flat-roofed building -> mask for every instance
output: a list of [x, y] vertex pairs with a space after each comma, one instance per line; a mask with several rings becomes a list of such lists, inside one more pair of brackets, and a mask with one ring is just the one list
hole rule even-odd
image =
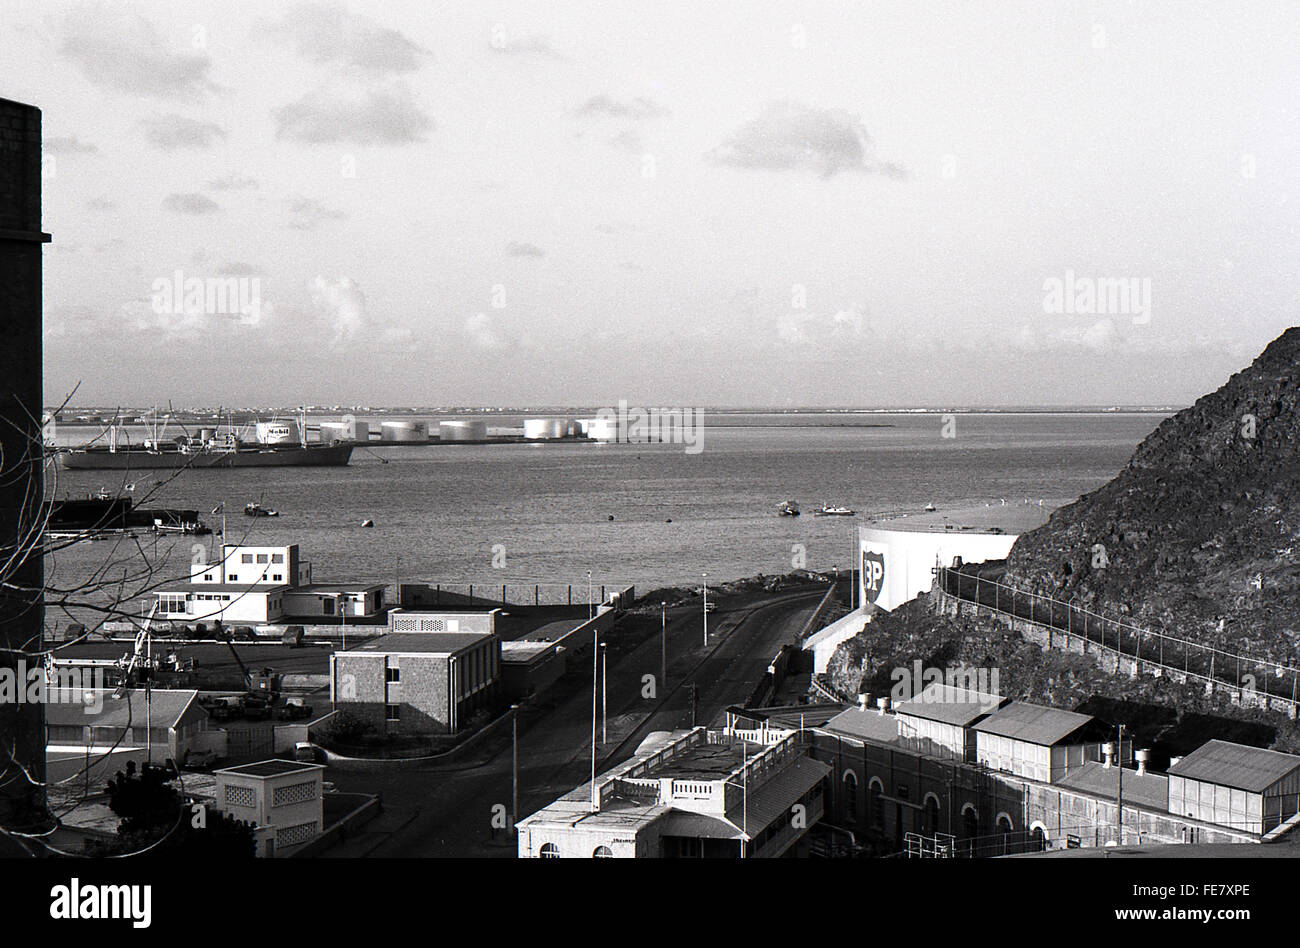
[[[1089, 761], [1101, 760], [1107, 736], [1105, 725], [1088, 715], [1021, 701], [1012, 703], [973, 725], [976, 733], [975, 762], [991, 769], [1050, 783], [1056, 782], [1071, 769]], [[1127, 740], [1119, 752], [1119, 761], [1132, 761], [1132, 743]]]
[[902, 738], [919, 751], [937, 756], [950, 756], [973, 763], [976, 759], [976, 733], [973, 726], [1008, 703], [1004, 697], [933, 681], [913, 698], [897, 703], [894, 708]]
[[303, 762], [274, 759], [215, 770], [215, 807], [231, 817], [254, 824], [258, 857], [288, 856], [318, 836], [324, 829], [323, 796], [323, 765]]
[[389, 631], [396, 633], [468, 633], [495, 634], [497, 620], [502, 610], [496, 608], [478, 611], [460, 610], [447, 610], [404, 607], [392, 609], [389, 614]]
[[462, 729], [477, 711], [494, 709], [499, 700], [501, 673], [501, 641], [495, 634], [470, 632], [389, 633], [350, 649], [330, 655], [331, 698], [336, 708], [368, 718], [381, 735], [400, 733], [431, 734], [454, 733]]
[[1168, 808], [1171, 812], [1218, 825], [1259, 834], [1267, 833], [1300, 812], [1300, 756], [1218, 740], [1211, 740], [1169, 767]]
[[792, 852], [822, 815], [823, 784], [830, 768], [806, 756], [796, 733], [760, 731], [711, 731], [698, 727], [688, 731], [652, 733], [629, 760], [611, 770], [582, 785], [518, 823], [518, 855], [522, 858], [704, 858], [778, 857]]

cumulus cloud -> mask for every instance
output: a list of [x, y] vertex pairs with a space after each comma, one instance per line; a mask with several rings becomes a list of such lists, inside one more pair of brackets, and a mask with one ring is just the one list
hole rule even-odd
[[515, 242], [513, 241], [507, 244], [506, 251], [507, 255], [513, 257], [523, 257], [540, 258], [546, 256], [546, 252], [541, 248], [533, 244], [525, 242]]
[[590, 98], [576, 110], [577, 114], [587, 116], [597, 116], [623, 119], [644, 120], [670, 115], [669, 110], [646, 98], [640, 97], [625, 100], [621, 100], [602, 94]]
[[165, 209], [176, 213], [190, 215], [203, 215], [217, 212], [221, 209], [218, 204], [205, 195], [198, 193], [173, 193], [163, 199], [162, 205]]
[[139, 125], [148, 141], [156, 147], [166, 151], [171, 151], [184, 148], [202, 149], [209, 148], [218, 140], [227, 137], [227, 130], [214, 123], [190, 119], [174, 113], [158, 117], [141, 120]]
[[347, 219], [347, 215], [343, 211], [329, 207], [315, 200], [299, 196], [288, 198], [285, 206], [287, 218], [286, 226], [300, 230], [313, 230], [326, 221]]
[[396, 145], [420, 142], [434, 126], [434, 121], [418, 107], [410, 90], [404, 84], [395, 84], [387, 88], [362, 90], [351, 88], [320, 89], [309, 92], [294, 102], [272, 111], [277, 139], [316, 144], [347, 142], [364, 145]]
[[463, 329], [464, 333], [476, 347], [488, 350], [498, 350], [506, 348], [509, 344], [509, 340], [489, 314], [484, 312], [480, 312], [468, 317], [465, 321]]
[[533, 34], [515, 37], [509, 37], [502, 27], [498, 26], [493, 28], [489, 49], [493, 52], [523, 59], [553, 59], [562, 60], [568, 58], [554, 49], [547, 38], [539, 34]]
[[795, 102], [776, 102], [768, 105], [758, 117], [744, 124], [707, 156], [717, 164], [749, 169], [784, 170], [812, 169], [826, 178], [845, 171], [875, 173], [899, 178], [906, 172], [896, 164], [876, 161], [872, 156], [872, 142], [865, 128], [857, 117], [843, 111], [818, 109]]
[[258, 188], [260, 184], [256, 179], [238, 172], [230, 172], [207, 182], [207, 189], [216, 191], [239, 190]]
[[71, 9], [62, 20], [59, 54], [75, 63], [90, 82], [118, 92], [167, 99], [194, 100], [215, 89], [208, 76], [212, 61], [205, 53], [163, 37], [150, 21], [115, 4], [83, 3]]
[[75, 133], [71, 135], [47, 137], [43, 142], [43, 151], [52, 154], [92, 154], [98, 152], [98, 148], [94, 144], [81, 141]]
[[864, 333], [865, 318], [855, 307], [830, 314], [816, 314], [803, 311], [793, 311], [783, 314], [776, 319], [774, 328], [776, 339], [781, 343], [791, 346], [819, 345], [832, 341], [839, 341], [862, 337]]
[[390, 321], [373, 318], [369, 311], [366, 296], [354, 279], [346, 276], [334, 279], [319, 275], [311, 282], [309, 288], [314, 308], [327, 325], [332, 335], [329, 345], [334, 348], [360, 341], [371, 348], [390, 350], [398, 349], [411, 351], [419, 347], [412, 330], [396, 325]]
[[352, 13], [337, 4], [298, 4], [268, 28], [270, 36], [287, 40], [301, 57], [318, 65], [335, 64], [372, 74], [406, 73], [418, 69], [430, 52], [397, 31], [380, 25], [367, 17]]

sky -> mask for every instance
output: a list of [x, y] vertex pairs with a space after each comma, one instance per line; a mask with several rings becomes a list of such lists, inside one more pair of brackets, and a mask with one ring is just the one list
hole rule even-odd
[[1297, 187], [1300, 177], [1300, 7], [1293, 3], [1103, 2], [530, 2], [7, 2], [0, 11], [0, 96], [40, 106], [44, 121], [46, 401], [101, 405], [459, 405], [864, 406], [1185, 404], [1220, 385], [1298, 318]]

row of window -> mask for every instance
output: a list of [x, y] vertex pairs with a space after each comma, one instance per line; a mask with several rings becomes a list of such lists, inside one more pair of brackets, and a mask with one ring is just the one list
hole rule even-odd
[[[558, 847], [553, 843], [546, 843], [539, 850], [539, 858], [560, 858], [560, 852]], [[595, 848], [592, 853], [592, 858], [612, 858], [614, 854], [609, 847], [602, 845]]]

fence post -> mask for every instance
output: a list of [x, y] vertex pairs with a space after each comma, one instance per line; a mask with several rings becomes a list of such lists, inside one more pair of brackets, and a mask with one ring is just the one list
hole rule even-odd
[[539, 605], [539, 584], [535, 584], [535, 607]]

